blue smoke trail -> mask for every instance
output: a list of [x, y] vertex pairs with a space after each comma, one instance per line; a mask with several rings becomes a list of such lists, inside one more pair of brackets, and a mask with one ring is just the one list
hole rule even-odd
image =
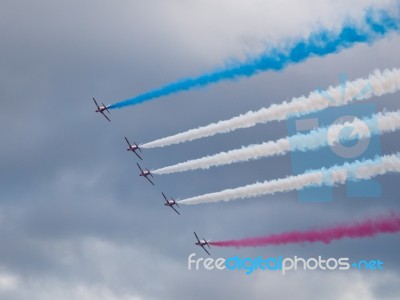
[[303, 61], [310, 57], [317, 56], [324, 56], [351, 47], [357, 43], [370, 43], [392, 31], [396, 31], [399, 29], [400, 21], [397, 14], [391, 15], [387, 12], [383, 10], [368, 9], [360, 25], [356, 25], [354, 20], [346, 21], [343, 26], [340, 32], [336, 33], [327, 29], [312, 33], [307, 39], [299, 40], [283, 49], [279, 48], [272, 49], [269, 53], [265, 53], [260, 56], [227, 68], [193, 78], [184, 79], [126, 100], [108, 106], [109, 109], [120, 108], [145, 102], [158, 97], [165, 96], [175, 93], [189, 90], [196, 87], [203, 87], [224, 80], [234, 79], [238, 77], [249, 77], [262, 71], [273, 70], [277, 71], [281, 70], [291, 63], [298, 63]]

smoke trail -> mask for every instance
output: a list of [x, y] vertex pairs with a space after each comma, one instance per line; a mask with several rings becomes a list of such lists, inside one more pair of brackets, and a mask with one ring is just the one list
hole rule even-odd
[[372, 237], [379, 234], [386, 233], [396, 233], [400, 231], [400, 212], [392, 212], [394, 213], [374, 219], [367, 219], [363, 221], [340, 225], [328, 228], [303, 231], [294, 231], [278, 234], [235, 240], [219, 241], [209, 242], [210, 245], [221, 247], [257, 247], [275, 245], [283, 245], [297, 243], [309, 243], [322, 242], [327, 244], [335, 240], [339, 240], [345, 238], [357, 238]]
[[318, 170], [314, 170], [295, 176], [291, 176], [281, 179], [266, 181], [232, 189], [228, 189], [218, 192], [198, 196], [178, 201], [179, 204], [188, 204], [186, 205], [205, 203], [213, 203], [223, 201], [228, 201], [272, 194], [279, 192], [285, 192], [304, 189], [306, 187], [335, 186], [333, 185], [342, 184], [349, 180], [353, 181], [369, 179], [378, 175], [394, 172], [400, 173], [400, 153], [378, 157], [372, 160], [357, 161], [350, 163], [346, 163], [341, 166], [335, 166], [328, 169], [324, 168]]
[[[307, 134], [297, 134], [287, 138], [283, 138], [276, 141], [271, 141], [260, 144], [244, 147], [226, 152], [222, 152], [212, 155], [184, 162], [151, 171], [152, 173], [160, 175], [199, 169], [207, 169], [213, 166], [220, 166], [245, 161], [254, 160], [276, 155], [283, 155], [290, 151], [304, 151], [316, 150], [325, 146], [334, 146], [339, 142], [343, 142], [351, 140], [368, 138], [372, 135], [382, 134], [400, 129], [400, 111], [395, 112], [379, 113], [369, 118], [361, 119], [356, 118], [352, 121], [333, 125], [328, 128], [322, 128], [313, 130]], [[352, 129], [351, 134], [343, 137], [339, 134], [342, 130], [347, 128]]]
[[196, 87], [203, 87], [224, 80], [229, 80], [244, 76], [249, 77], [262, 71], [273, 70], [281, 70], [291, 63], [298, 63], [303, 61], [312, 56], [324, 56], [351, 47], [357, 43], [370, 43], [392, 31], [398, 30], [400, 22], [398, 15], [390, 15], [385, 10], [368, 9], [362, 21], [356, 23], [354, 20], [345, 22], [339, 32], [334, 32], [324, 28], [318, 32], [311, 33], [307, 39], [301, 39], [282, 48], [274, 48], [270, 51], [260, 56], [224, 69], [202, 75], [198, 77], [185, 79], [167, 85], [158, 89], [153, 90], [130, 99], [113, 104], [108, 107], [110, 109], [120, 108], [145, 102], [158, 97], [165, 96], [182, 91], [186, 91]]
[[273, 104], [267, 108], [263, 108], [257, 111], [250, 111], [246, 113], [232, 118], [228, 120], [224, 120], [201, 127], [150, 142], [142, 145], [143, 148], [148, 148], [161, 147], [195, 140], [200, 138], [212, 136], [219, 133], [225, 133], [242, 128], [248, 128], [260, 123], [265, 123], [276, 120], [279, 121], [284, 120], [290, 116], [298, 117], [313, 112], [319, 111], [331, 106], [342, 106], [354, 101], [367, 99], [376, 96], [380, 96], [400, 90], [400, 69], [386, 70], [382, 72], [378, 70], [374, 71], [367, 79], [358, 79], [354, 81], [345, 83], [347, 93], [342, 95], [344, 86], [340, 85], [333, 87], [329, 87], [325, 92], [315, 91], [310, 93], [308, 97], [303, 96], [294, 98], [289, 102], [284, 102], [280, 104]]

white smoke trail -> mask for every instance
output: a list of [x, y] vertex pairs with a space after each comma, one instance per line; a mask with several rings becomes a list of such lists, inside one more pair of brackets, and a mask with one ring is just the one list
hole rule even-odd
[[[339, 142], [343, 142], [348, 140], [369, 138], [372, 135], [382, 134], [400, 129], [400, 111], [390, 112], [379, 113], [369, 118], [360, 119], [356, 118], [352, 121], [333, 125], [328, 128], [321, 128], [313, 130], [307, 134], [297, 134], [291, 137], [280, 139], [276, 141], [271, 141], [260, 144], [244, 147], [226, 152], [222, 152], [212, 155], [169, 166], [151, 171], [155, 174], [161, 175], [198, 169], [207, 169], [213, 166], [220, 166], [237, 162], [253, 160], [276, 155], [283, 155], [290, 151], [303, 151], [316, 150], [325, 146], [334, 146]], [[352, 128], [352, 134], [341, 138], [340, 132], [346, 128]]]
[[300, 190], [306, 187], [315, 186], [332, 186], [345, 183], [348, 180], [366, 180], [376, 176], [392, 172], [400, 173], [400, 152], [392, 155], [387, 155], [370, 160], [358, 161], [351, 163], [346, 163], [341, 166], [335, 166], [328, 169], [324, 168], [307, 172], [299, 175], [286, 177], [287, 178], [262, 182], [232, 189], [228, 189], [218, 192], [198, 196], [181, 200], [178, 204], [188, 204], [213, 203], [223, 201], [229, 201], [237, 199], [242, 199], [259, 196], [273, 194], [277, 192], [286, 192], [296, 190]]
[[381, 96], [388, 93], [394, 93], [400, 89], [400, 69], [395, 69], [389, 70], [387, 69], [382, 72], [377, 69], [365, 79], [358, 79], [354, 81], [345, 83], [346, 89], [346, 94], [342, 96], [344, 85], [339, 85], [335, 87], [330, 87], [324, 92], [315, 91], [310, 93], [308, 97], [303, 96], [294, 98], [289, 102], [284, 102], [280, 104], [274, 104], [267, 108], [263, 108], [255, 112], [251, 111], [228, 120], [221, 121], [174, 135], [160, 139], [141, 145], [144, 148], [149, 148], [162, 147], [194, 140], [200, 138], [212, 136], [219, 133], [226, 133], [241, 128], [246, 128], [254, 126], [259, 123], [264, 123], [275, 120], [283, 120], [290, 116], [301, 116], [311, 112], [319, 111], [331, 106], [342, 106], [356, 100], [362, 100], [370, 98], [373, 96]]

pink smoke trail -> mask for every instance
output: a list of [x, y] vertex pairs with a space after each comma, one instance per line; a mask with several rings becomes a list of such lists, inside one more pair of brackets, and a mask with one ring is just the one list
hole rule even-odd
[[294, 231], [278, 234], [274, 234], [266, 236], [247, 238], [237, 240], [217, 241], [209, 242], [210, 245], [221, 247], [234, 247], [238, 248], [245, 247], [259, 247], [273, 245], [282, 245], [296, 243], [303, 243], [307, 242], [311, 243], [320, 242], [327, 244], [334, 240], [337, 240], [345, 238], [355, 238], [372, 237], [379, 234], [386, 233], [396, 233], [400, 231], [400, 212], [393, 212], [390, 214], [374, 219], [367, 219], [363, 221], [339, 225], [329, 228], [304, 231]]

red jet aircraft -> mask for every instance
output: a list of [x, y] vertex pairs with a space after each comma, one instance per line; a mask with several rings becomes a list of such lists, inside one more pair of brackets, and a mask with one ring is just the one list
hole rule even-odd
[[208, 242], [210, 241], [208, 239], [207, 241], [204, 237], [202, 240], [200, 240], [195, 232], [194, 233], [194, 234], [197, 240], [197, 242], [195, 242], [195, 245], [201, 246], [209, 256], [210, 254], [206, 249], [204, 246], [207, 245], [210, 249], [210, 246]]
[[131, 151], [135, 154], [142, 160], [141, 156], [135, 151], [138, 150], [142, 153], [142, 152], [139, 146], [134, 142], [133, 146], [131, 143], [130, 145], [130, 143], [126, 137], [125, 138], [125, 139], [128, 144], [129, 148], [127, 148], [127, 151]]
[[102, 106], [99, 106], [94, 97], [93, 99], [97, 107], [96, 112], [100, 112], [107, 120], [111, 122], [111, 120], [105, 115], [104, 111], [107, 111], [110, 115], [110, 113], [107, 106], [102, 103]]
[[143, 176], [144, 177], [153, 185], [155, 184], [147, 177], [150, 176], [153, 178], [153, 176], [149, 170], [147, 169], [146, 168], [144, 172], [143, 170], [137, 162], [137, 165], [141, 172], [139, 175], [139, 176]]
[[166, 206], [168, 206], [172, 208], [176, 213], [180, 215], [180, 214], [174, 207], [175, 204], [179, 209], [179, 206], [176, 201], [172, 198], [169, 200], [168, 200], [163, 192], [162, 193], [163, 197], [164, 197], [166, 202], [163, 204]]

